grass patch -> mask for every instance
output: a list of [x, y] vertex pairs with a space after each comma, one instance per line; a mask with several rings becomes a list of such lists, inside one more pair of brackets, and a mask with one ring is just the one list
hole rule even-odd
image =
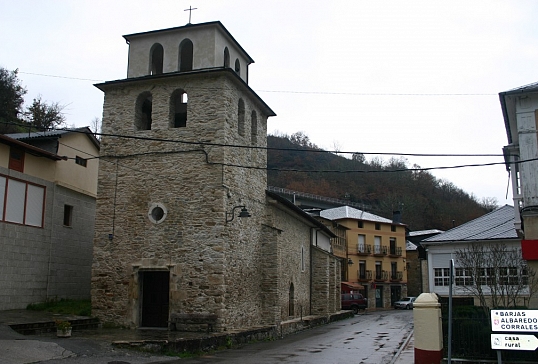
[[58, 300], [54, 299], [44, 302], [40, 303], [30, 304], [27, 306], [27, 310], [38, 311], [43, 311], [60, 314], [68, 314], [82, 316], [91, 316], [91, 300], [76, 300], [62, 299]]

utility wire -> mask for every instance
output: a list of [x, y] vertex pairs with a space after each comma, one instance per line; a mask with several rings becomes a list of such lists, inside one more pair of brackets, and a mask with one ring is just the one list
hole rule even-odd
[[[356, 92], [342, 92], [320, 91], [305, 91], [283, 90], [256, 90], [256, 92], [274, 93], [291, 94], [333, 95], [363, 96], [435, 96], [497, 96], [495, 93], [386, 93]], [[20, 71], [17, 73], [46, 77], [79, 80], [98, 82], [107, 82], [103, 80], [84, 78], [37, 73]]]

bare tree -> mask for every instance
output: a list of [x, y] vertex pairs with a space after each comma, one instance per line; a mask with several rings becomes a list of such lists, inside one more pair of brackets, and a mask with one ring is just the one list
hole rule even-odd
[[456, 289], [467, 293], [479, 299], [480, 305], [487, 314], [490, 308], [503, 307], [516, 307], [524, 303], [523, 297], [531, 298], [536, 292], [538, 288], [538, 280], [535, 271], [529, 268], [522, 257], [520, 248], [509, 247], [503, 243], [480, 243], [476, 242], [470, 244], [467, 248], [456, 250], [456, 270], [455, 279]]
[[100, 135], [101, 131], [102, 123], [101, 119], [97, 117], [94, 117], [91, 122], [91, 124], [90, 128], [94, 134], [97, 139], [100, 140]]

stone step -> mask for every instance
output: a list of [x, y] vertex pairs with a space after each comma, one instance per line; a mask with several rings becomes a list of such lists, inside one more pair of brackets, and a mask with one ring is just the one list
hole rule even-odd
[[[27, 323], [17, 324], [10, 324], [9, 326], [15, 331], [21, 334], [26, 335], [33, 335], [50, 332], [56, 332], [56, 325], [54, 321], [44, 321], [42, 322]], [[71, 326], [73, 331], [81, 330], [86, 329], [94, 329], [99, 327], [99, 322], [98, 318], [93, 318], [89, 317], [89, 318], [72, 319], [68, 319], [72, 326]]]

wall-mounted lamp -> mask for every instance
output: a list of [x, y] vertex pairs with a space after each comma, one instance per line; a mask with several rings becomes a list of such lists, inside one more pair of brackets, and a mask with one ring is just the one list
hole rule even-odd
[[[235, 215], [234, 214], [236, 209], [241, 208], [241, 210], [238, 216], [242, 218], [251, 216], [248, 211], [244, 205], [240, 205], [240, 206], [234, 206], [231, 213], [226, 212], [226, 218], [225, 223], [231, 222], [234, 218]], [[231, 216], [231, 218], [228, 217]]]
[[348, 265], [353, 265], [353, 262], [351, 258], [348, 258], [348, 263], [347, 261]]

